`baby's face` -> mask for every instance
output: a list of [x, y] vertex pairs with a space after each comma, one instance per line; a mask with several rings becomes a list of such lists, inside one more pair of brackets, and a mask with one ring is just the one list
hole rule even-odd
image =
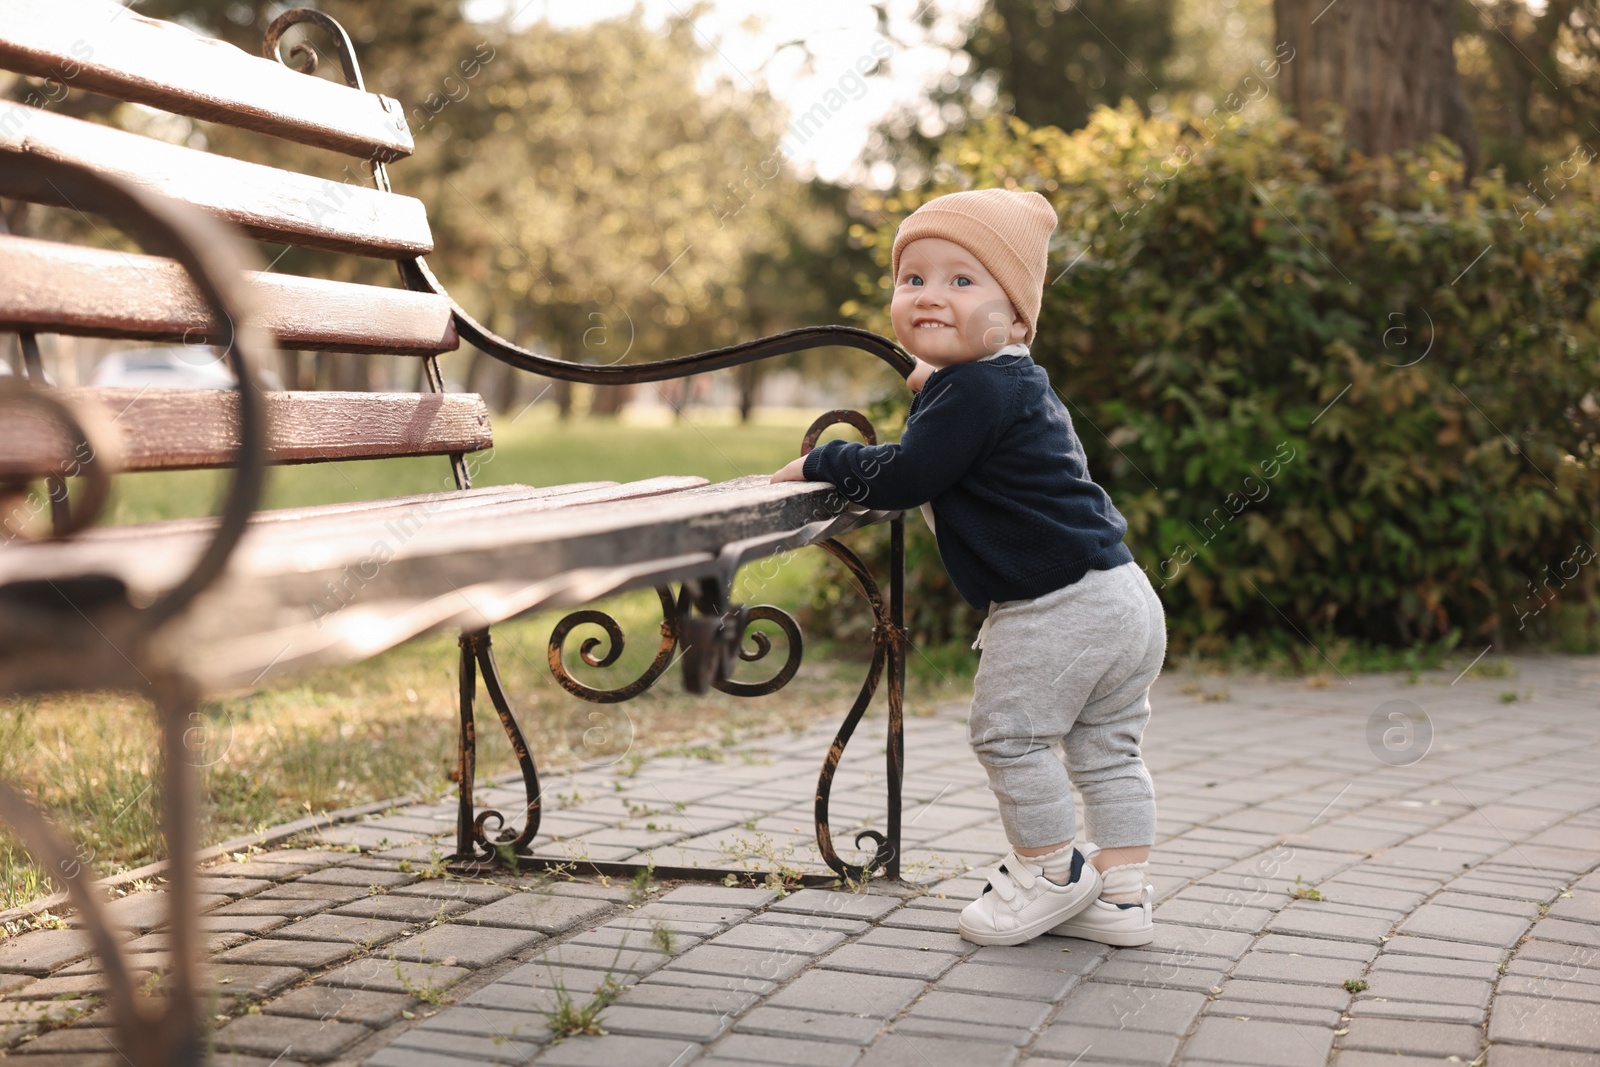
[[943, 238], [925, 237], [909, 242], [902, 251], [891, 304], [891, 319], [898, 340], [910, 352], [936, 368], [976, 360], [1025, 337], [1028, 329], [997, 282], [963, 246]]

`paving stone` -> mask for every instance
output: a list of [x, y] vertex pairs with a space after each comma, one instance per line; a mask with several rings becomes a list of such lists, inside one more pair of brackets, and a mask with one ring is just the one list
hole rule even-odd
[[880, 927], [869, 931], [855, 942], [861, 944], [912, 949], [920, 951], [936, 951], [959, 955], [965, 955], [976, 950], [978, 946], [962, 938], [956, 933], [945, 933]]
[[1399, 972], [1461, 978], [1474, 978], [1491, 983], [1500, 971], [1500, 963], [1493, 961], [1480, 961], [1386, 952], [1377, 957], [1371, 966], [1374, 973]]
[[861, 1060], [861, 1050], [855, 1046], [831, 1042], [805, 1041], [787, 1038], [736, 1032], [724, 1037], [712, 1047], [714, 1056], [702, 1061], [706, 1064], [721, 1064], [727, 1061], [758, 1063], [767, 1066], [778, 1064], [794, 1067], [849, 1067]]
[[331, 909], [329, 913], [335, 915], [382, 919], [388, 921], [412, 924], [432, 921], [440, 917], [458, 917], [474, 908], [469, 901], [392, 894], [368, 897]]
[[[213, 922], [230, 917], [276, 917], [283, 921], [293, 917], [312, 915], [332, 907], [332, 901], [309, 899], [263, 899], [257, 896], [238, 900], [218, 908], [205, 918]], [[209, 928], [228, 928], [218, 924]]]
[[275, 884], [271, 880], [218, 876], [208, 876], [202, 875], [198, 881], [199, 890], [204, 893], [233, 897], [245, 896], [258, 892]]
[[18, 934], [0, 942], [0, 971], [17, 972], [42, 976], [49, 973], [63, 964], [87, 956], [90, 950], [88, 937], [77, 929], [42, 929]]
[[200, 917], [199, 924], [200, 931], [231, 932], [239, 932], [255, 934], [262, 934], [283, 926], [290, 921], [288, 917], [273, 914], [257, 915], [225, 915], [214, 912]]
[[326, 884], [365, 888], [377, 887], [387, 889], [406, 885], [417, 880], [417, 875], [394, 871], [339, 866], [327, 868], [304, 875], [291, 884]]
[[1108, 1063], [1137, 1065], [1141, 1067], [1164, 1067], [1171, 1062], [1179, 1043], [1178, 1037], [1172, 1035], [1137, 1031], [1129, 1029], [1120, 1030], [1058, 1022], [1046, 1029], [1031, 1048], [1032, 1055], [1086, 1064]]
[[1050, 971], [1008, 966], [996, 966], [962, 962], [947, 972], [937, 983], [936, 989], [975, 993], [999, 997], [1017, 997], [1033, 1000], [1053, 1002], [1061, 1000], [1079, 980], [1078, 974], [1062, 971]]
[[667, 922], [682, 921], [714, 925], [721, 929], [748, 918], [755, 913], [753, 909], [704, 905], [686, 905], [658, 902], [647, 904], [627, 913], [627, 917]]
[[470, 1035], [509, 1038], [528, 1044], [546, 1044], [553, 1038], [544, 1015], [525, 1011], [506, 1011], [475, 1005], [463, 1005], [448, 1008], [420, 1023], [415, 1030]]
[[[770, 890], [720, 886], [684, 885], [670, 891], [659, 898], [659, 903], [720, 907], [730, 907], [753, 910], [761, 908], [778, 897], [776, 892]], [[803, 890], [797, 896], [813, 891]]]
[[756, 921], [760, 924], [831, 930], [851, 936], [864, 933], [873, 928], [871, 924], [865, 921], [810, 914], [774, 912], [769, 910], [760, 914]]
[[[1031, 971], [1062, 971], [1079, 974], [1088, 972], [1113, 950], [1104, 945], [1079, 939], [1044, 936], [1018, 946], [982, 946], [968, 957], [970, 962], [1027, 968]], [[1172, 958], [1187, 958], [1180, 954]]]
[[954, 933], [958, 930], [956, 913], [922, 908], [904, 907], [884, 918], [879, 929], [899, 928]]
[[460, 900], [477, 905], [487, 904], [511, 895], [513, 891], [503, 886], [444, 879], [420, 880], [392, 889], [391, 893], [406, 896], [420, 896], [435, 899]]
[[215, 1034], [214, 1041], [219, 1048], [269, 1057], [283, 1056], [313, 1062], [321, 1062], [334, 1058], [339, 1052], [367, 1036], [369, 1032], [365, 1027], [331, 1020], [322, 1021], [262, 1014], [241, 1016], [220, 1027]]
[[1488, 1004], [1493, 983], [1485, 981], [1398, 972], [1374, 973], [1367, 975], [1369, 988], [1361, 997], [1446, 1004], [1458, 1004], [1482, 1008]]
[[1498, 962], [1505, 954], [1504, 950], [1496, 947], [1403, 935], [1396, 935], [1382, 945], [1385, 955], [1399, 954], [1437, 957], [1466, 960]]
[[836, 931], [748, 922], [740, 925], [712, 939], [709, 944], [717, 946], [810, 955], [819, 955], [835, 948], [845, 941], [845, 934]]
[[1389, 932], [1392, 923], [1389, 919], [1370, 918], [1338, 913], [1316, 908], [1314, 904], [1301, 906], [1302, 902], [1296, 901], [1282, 910], [1266, 924], [1266, 929], [1272, 932], [1319, 938], [1351, 940], [1372, 943]]
[[330, 865], [331, 859], [318, 862], [277, 863], [255, 860], [240, 862], [228, 862], [202, 869], [201, 875], [258, 879], [275, 883], [296, 877]]
[[1115, 1023], [1117, 1028], [1178, 1034], [1187, 1030], [1207, 1000], [1204, 995], [1187, 991], [1131, 986], [1108, 983], [1083, 982], [1062, 1002], [1056, 1021], [1089, 1026], [1104, 1026]]
[[1364, 964], [1376, 957], [1378, 953], [1378, 946], [1276, 934], [1269, 934], [1262, 937], [1252, 946], [1254, 951], [1260, 953], [1276, 953], [1357, 961]]
[[286, 1015], [312, 1019], [330, 1019], [367, 1026], [375, 1029], [388, 1026], [400, 1018], [402, 1012], [413, 1008], [419, 1003], [411, 997], [401, 994], [313, 985], [294, 990], [265, 1004], [262, 1009], [268, 1015]]
[[414, 994], [420, 992], [441, 991], [455, 984], [471, 972], [465, 968], [409, 962], [368, 957], [345, 965], [317, 979], [318, 984], [345, 988]]
[[309, 917], [274, 929], [271, 933], [275, 939], [338, 942], [344, 942], [363, 947], [373, 947], [389, 941], [411, 929], [411, 924], [400, 922], [326, 913]]
[[1486, 1014], [1484, 1009], [1467, 1005], [1411, 1001], [1357, 998], [1347, 1009], [1347, 1013], [1354, 1016], [1377, 1017], [1430, 1022], [1457, 1023], [1474, 1026], [1481, 1025]]
[[427, 1053], [439, 1058], [462, 1059], [495, 1063], [524, 1064], [539, 1048], [539, 1044], [498, 1035], [483, 1036], [413, 1029], [397, 1037], [390, 1047], [397, 1049], [411, 1049]]
[[1043, 1024], [1051, 1010], [1049, 1004], [1036, 1001], [1017, 999], [998, 1000], [992, 997], [937, 989], [912, 1004], [907, 1017], [932, 1017], [963, 1023], [978, 1023], [1032, 1030]]
[[1243, 1065], [1269, 1065], [1273, 1067], [1322, 1067], [1327, 1061], [1333, 1038], [1331, 1031], [1315, 1027], [1256, 1020], [1246, 1022], [1209, 1015], [1202, 1020], [1195, 1032], [1185, 1044], [1185, 1059], [1215, 1061]]
[[1265, 1000], [1251, 1002], [1219, 999], [1208, 1002], [1203, 1011], [1203, 1016], [1225, 1017], [1245, 1022], [1262, 1021], [1285, 1023], [1299, 1026], [1318, 1027], [1331, 1031], [1340, 1028], [1342, 1012], [1303, 1005], [1278, 1003]]
[[650, 919], [628, 915], [623, 917], [611, 919], [604, 925], [582, 933], [579, 937], [601, 932], [641, 934], [648, 939], [657, 928], [663, 928], [679, 936], [693, 938], [698, 941], [711, 937], [725, 928], [723, 923], [703, 923], [680, 920]]
[[763, 1005], [751, 1011], [737, 1021], [734, 1028], [739, 1032], [820, 1041], [843, 1042], [859, 1046], [870, 1045], [885, 1024], [882, 1018], [874, 1016], [847, 1015]]
[[892, 948], [871, 945], [851, 944], [837, 949], [822, 958], [818, 964], [821, 968], [894, 976], [918, 977], [930, 980], [941, 975], [956, 963], [957, 957], [941, 953]]
[[1114, 955], [1093, 972], [1095, 980], [1099, 981], [1173, 989], [1186, 989], [1204, 992], [1221, 983], [1227, 974], [1227, 967], [1213, 965], [1222, 962], [1206, 957], [1197, 957], [1188, 961], [1152, 953], [1138, 954], [1125, 950]]
[[746, 975], [735, 977], [705, 973], [683, 971], [666, 968], [652, 973], [640, 982], [641, 986], [660, 984], [690, 988], [720, 991], [729, 990], [763, 996], [770, 994], [778, 988], [778, 983]]
[[1242, 1003], [1272, 1004], [1276, 1006], [1291, 1005], [1327, 1011], [1341, 1010], [1349, 1003], [1350, 995], [1339, 983], [1322, 986], [1294, 985], [1285, 983], [1256, 981], [1240, 978], [1231, 978], [1220, 985], [1220, 993], [1216, 994], [1217, 1000], [1233, 1004]]
[[562, 968], [590, 969], [621, 974], [644, 975], [665, 964], [670, 958], [648, 946], [621, 949], [565, 943], [541, 952], [531, 960], [529, 965]]
[[1270, 909], [1253, 908], [1200, 901], [1171, 901], [1156, 907], [1154, 917], [1157, 922], [1184, 923], [1202, 927], [1250, 933], [1256, 933], [1274, 914]]
[[1489, 1023], [1489, 1041], [1534, 1044], [1583, 1051], [1600, 1050], [1600, 999], [1588, 1002], [1504, 995], [1497, 998]]
[[507, 957], [527, 950], [544, 939], [544, 935], [535, 932], [515, 931], [451, 923], [428, 929], [390, 945], [383, 954], [397, 959], [424, 963], [439, 962], [451, 966], [482, 968]]
[[[559, 1009], [561, 998], [552, 982], [535, 986], [502, 982], [492, 983], [462, 998], [461, 1003], [472, 1008], [518, 1015], [531, 1019], [542, 1019], [545, 1014]], [[570, 997], [581, 997], [586, 1000], [598, 989], [606, 976], [595, 972], [580, 972], [564, 976], [563, 985]]]
[[927, 1037], [989, 1043], [998, 1049], [1009, 1046], [1019, 1048], [1028, 1045], [1036, 1035], [1032, 1029], [938, 1018], [934, 1016], [905, 1015], [894, 1021], [893, 1033], [909, 1037]]
[[1535, 938], [1591, 947], [1600, 948], [1600, 925], [1557, 919], [1547, 918], [1535, 923], [1530, 934]]
[[892, 1033], [882, 1038], [857, 1062], [859, 1067], [971, 1067], [975, 1064], [997, 1067], [1011, 1067], [1019, 1056], [1016, 1048], [1001, 1048], [989, 1043]]
[[804, 889], [771, 905], [770, 911], [793, 912], [872, 921], [880, 919], [900, 906], [901, 902], [898, 898], [880, 895], [844, 893], [815, 889]]
[[332, 905], [346, 903], [369, 896], [368, 889], [362, 886], [295, 881], [276, 885], [255, 895], [254, 900], [310, 900], [325, 901]]
[[635, 927], [622, 927], [607, 923], [606, 926], [585, 930], [569, 937], [565, 943], [615, 948], [646, 949], [669, 955], [676, 955], [703, 942], [706, 937], [685, 935], [664, 924], [658, 928], [647, 925]]
[[1600, 1053], [1586, 1053], [1567, 1050], [1548, 1050], [1519, 1045], [1491, 1045], [1488, 1051], [1488, 1067], [1600, 1067]]
[[377, 1051], [365, 1060], [366, 1067], [492, 1067], [490, 1061], [441, 1057], [437, 1052], [391, 1045]]
[[1528, 927], [1528, 920], [1516, 915], [1506, 915], [1430, 903], [1421, 906], [1400, 925], [1399, 933], [1508, 948], [1516, 944]]
[[515, 894], [462, 914], [459, 919], [462, 923], [536, 931], [547, 934], [556, 934], [576, 927], [613, 911], [613, 905], [607, 901], [536, 892]]
[[304, 970], [294, 967], [225, 963], [209, 965], [202, 973], [202, 985], [228, 996], [261, 1000], [305, 978]]
[[609, 1035], [600, 1037], [581, 1036], [570, 1038], [545, 1052], [538, 1063], [552, 1067], [615, 1067], [619, 1064], [626, 1064], [630, 1067], [679, 1067], [694, 1060], [701, 1048], [698, 1044], [677, 1039], [636, 1037], [625, 1035]]
[[810, 964], [814, 957], [792, 952], [751, 950], [725, 947], [712, 944], [703, 944], [673, 959], [666, 970], [693, 971], [735, 977], [781, 982], [786, 980]]
[[[731, 1018], [746, 1010], [760, 999], [759, 994], [733, 988], [709, 989], [670, 985], [654, 982], [640, 982], [627, 990], [614, 1002], [618, 1006], [634, 1006], [696, 1012], [710, 1012]], [[853, 998], [856, 1008], [861, 1005]]]
[[1350, 960], [1277, 953], [1252, 952], [1245, 955], [1232, 970], [1232, 977], [1316, 985], [1337, 985], [1348, 979], [1360, 977], [1365, 969], [1364, 962]]
[[225, 962], [293, 967], [309, 970], [317, 970], [354, 955], [358, 947], [348, 942], [331, 942], [275, 940], [252, 941], [223, 953], [217, 958]]
[[768, 1005], [806, 1011], [868, 1016], [883, 1019], [891, 1018], [925, 990], [927, 984], [921, 979], [813, 970], [800, 975], [768, 1000]]
[[1438, 1059], [1454, 1056], [1465, 1062], [1477, 1058], [1481, 1045], [1481, 1033], [1477, 1028], [1463, 1025], [1373, 1018], [1352, 1019], [1346, 1034], [1339, 1038], [1340, 1048], [1434, 1057]]
[[[1253, 934], [1215, 929], [1209, 930], [1167, 922], [1157, 922], [1154, 927], [1154, 940], [1145, 948], [1184, 955], [1203, 955], [1234, 959], [1249, 949], [1256, 939]], [[1091, 944], [1077, 939], [1066, 939], [1068, 943]]]

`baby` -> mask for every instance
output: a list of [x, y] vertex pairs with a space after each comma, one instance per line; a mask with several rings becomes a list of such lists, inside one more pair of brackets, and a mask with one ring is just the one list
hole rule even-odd
[[[982, 945], [1015, 945], [1047, 932], [1129, 947], [1153, 941], [1153, 890], [1143, 876], [1155, 830], [1154, 788], [1138, 747], [1150, 713], [1148, 692], [1164, 661], [1166, 633], [1162, 604], [1123, 540], [1127, 522], [1091, 475], [1067, 411], [1029, 351], [1041, 302], [1054, 211], [1039, 193], [986, 188], [933, 198], [903, 221], [892, 246], [892, 322], [896, 337], [918, 360], [907, 382], [915, 393], [900, 443], [874, 446], [832, 440], [774, 474], [772, 479], [829, 482], [858, 504], [877, 509], [923, 508], [952, 581], [965, 600], [988, 613], [974, 646], [982, 649], [969, 722], [969, 739], [994, 791], [1011, 851], [959, 919], [961, 936]], [[1083, 797], [1086, 836], [1099, 843], [1075, 847], [1074, 784]]]

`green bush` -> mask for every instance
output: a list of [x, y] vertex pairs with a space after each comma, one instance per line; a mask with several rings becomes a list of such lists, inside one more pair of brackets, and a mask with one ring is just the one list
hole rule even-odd
[[[1077, 133], [995, 120], [946, 145], [931, 188], [874, 202], [881, 225], [856, 232], [886, 268], [895, 225], [919, 203], [952, 189], [1001, 186], [1041, 191], [1060, 215], [1034, 353], [1066, 402], [1095, 474], [1129, 521], [1128, 542], [1165, 602], [1172, 649], [1208, 653], [1251, 641], [1303, 643], [1310, 638], [1388, 646], [1511, 643], [1549, 634], [1556, 611], [1581, 606], [1585, 630], [1596, 621], [1600, 484], [1600, 226], [1594, 157], [1579, 147], [1541, 199], [1512, 190], [1497, 173], [1464, 183], [1458, 153], [1443, 140], [1403, 157], [1369, 158], [1345, 146], [1336, 129], [1311, 129], [1282, 118], [1222, 124], [1146, 117], [1131, 107], [1101, 110]], [[912, 639], [969, 635], [977, 623], [944, 582], [925, 526], [912, 518]], [[888, 333], [886, 275], [858, 318]]]

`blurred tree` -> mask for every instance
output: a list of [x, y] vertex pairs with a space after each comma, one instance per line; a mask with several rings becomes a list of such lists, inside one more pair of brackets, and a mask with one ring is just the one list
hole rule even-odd
[[[349, 32], [369, 90], [392, 96], [406, 109], [417, 151], [391, 166], [394, 189], [426, 204], [437, 247], [428, 262], [463, 305], [505, 335], [562, 358], [597, 363], [650, 360], [701, 350], [800, 325], [838, 320], [837, 256], [847, 224], [836, 194], [805, 187], [780, 148], [785, 116], [766, 90], [735, 86], [727, 76], [704, 88], [702, 73], [715, 54], [693, 28], [702, 7], [688, 6], [659, 29], [644, 25], [642, 11], [575, 29], [468, 21], [459, 0], [334, 0], [321, 6]], [[183, 141], [199, 130], [212, 150], [342, 182], [369, 184], [364, 161], [212, 124], [173, 120], [167, 138]], [[281, 5], [204, 0], [144, 0], [140, 13], [181, 22], [254, 54]], [[273, 246], [265, 251], [277, 270], [393, 285], [389, 263]], [[456, 368], [502, 409], [518, 395], [572, 394], [486, 365]], [[320, 30], [302, 26], [289, 31], [281, 48], [305, 42], [321, 55], [316, 77], [341, 78], [335, 54]], [[361, 358], [341, 355], [320, 361], [319, 384], [367, 382]], [[131, 127], [146, 121], [139, 109], [108, 107], [106, 118]], [[614, 410], [623, 397], [600, 395], [595, 407]]]
[[1508, 176], [1520, 182], [1534, 180], [1541, 197], [1550, 195], [1540, 171], [1558, 167], [1580, 141], [1591, 158], [1600, 147], [1600, 0], [1547, 0], [1536, 7], [1523, 0], [1458, 0], [1459, 21], [1456, 51], [1467, 94], [1482, 133], [1484, 164], [1505, 166]]
[[1456, 0], [1274, 0], [1276, 39], [1293, 50], [1282, 81], [1285, 105], [1301, 119], [1312, 119], [1329, 104], [1344, 112], [1345, 134], [1353, 146], [1370, 155], [1388, 155], [1443, 134], [1462, 148], [1469, 175], [1477, 164], [1478, 140], [1457, 71], [1454, 50]]
[[888, 161], [900, 174], [902, 188], [925, 182], [942, 139], [993, 113], [1007, 113], [1036, 126], [1055, 126], [1068, 131], [1082, 127], [1095, 106], [1116, 105], [1127, 95], [1148, 111], [1152, 100], [1164, 104], [1164, 66], [1173, 53], [1175, 0], [987, 0], [953, 53], [950, 71], [926, 93], [926, 100], [897, 110], [880, 123], [868, 162]]

